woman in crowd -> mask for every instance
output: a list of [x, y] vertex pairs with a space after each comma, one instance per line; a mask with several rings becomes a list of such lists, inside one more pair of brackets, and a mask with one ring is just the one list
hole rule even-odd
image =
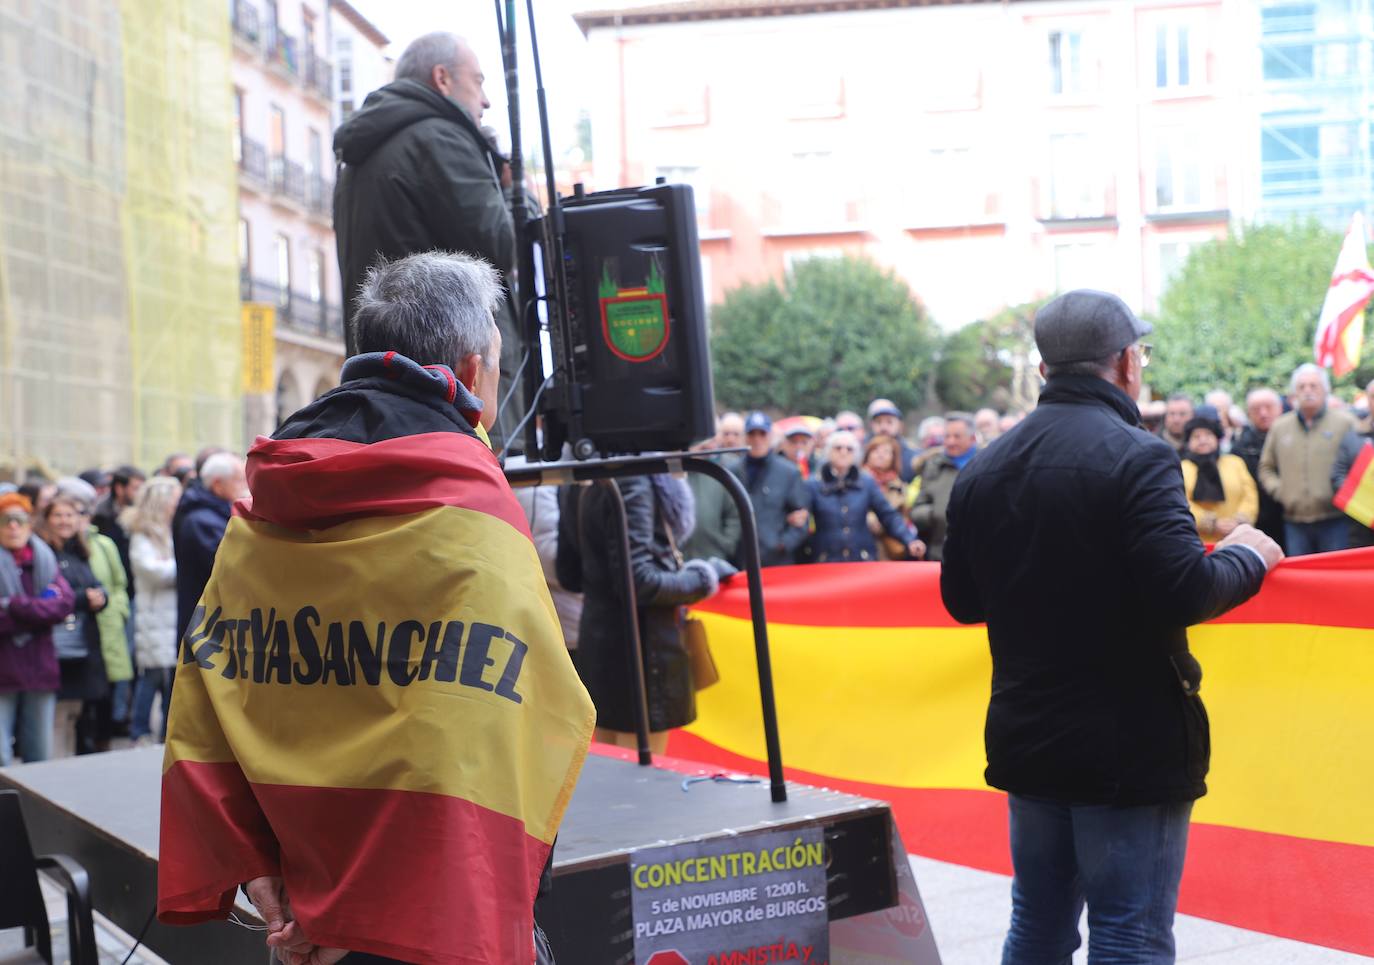
[[94, 617], [109, 604], [105, 590], [92, 571], [81, 502], [68, 493], [59, 491], [45, 507], [41, 525], [43, 538], [55, 554], [60, 572], [73, 591], [75, 604], [71, 614], [53, 628], [53, 642], [59, 664], [61, 680], [55, 747], [58, 756], [92, 753], [99, 749], [99, 702], [110, 694], [102, 650], [100, 632]]
[[1224, 427], [1204, 406], [1184, 427], [1184, 447], [1181, 453], [1185, 490], [1200, 536], [1205, 543], [1214, 543], [1225, 537], [1241, 523], [1254, 523], [1258, 514], [1259, 503], [1257, 486], [1241, 456], [1219, 453]]
[[65, 621], [74, 606], [73, 592], [62, 575], [55, 555], [47, 544], [33, 535], [32, 501], [17, 492], [0, 495], [0, 767], [10, 765], [16, 736], [19, 756], [25, 763], [46, 760], [51, 754], [55, 709], [60, 676], [52, 638], [52, 625]]
[[[906, 485], [900, 478], [901, 448], [898, 440], [888, 435], [876, 435], [865, 444], [862, 471], [876, 483], [889, 505], [900, 513], [905, 503]], [[876, 536], [880, 559], [893, 560], [906, 558], [908, 552], [901, 540], [887, 534], [883, 524], [876, 513], [869, 512], [866, 520], [869, 532]]]
[[815, 530], [803, 551], [802, 562], [855, 562], [878, 559], [877, 546], [865, 520], [870, 511], [877, 516], [885, 533], [901, 543], [910, 557], [918, 559], [924, 555], [925, 547], [915, 532], [889, 503], [873, 478], [861, 472], [856, 464], [858, 452], [857, 436], [850, 432], [838, 429], [828, 440], [825, 461], [818, 476], [806, 482], [810, 500], [809, 508], [815, 523]]
[[130, 735], [136, 744], [149, 743], [151, 734], [150, 717], [154, 696], [159, 694], [161, 703], [160, 739], [164, 741], [177, 655], [177, 617], [176, 564], [172, 545], [171, 522], [182, 492], [182, 486], [175, 477], [159, 476], [145, 482], [134, 505], [121, 514], [121, 524], [130, 535], [130, 558], [138, 605], [138, 616], [134, 629], [136, 659], [140, 672], [135, 690]]
[[[651, 749], [658, 754], [666, 749], [668, 732], [695, 720], [695, 690], [683, 628], [683, 608], [715, 593], [720, 575], [734, 570], [720, 561], [691, 560], [684, 563], [677, 548], [692, 531], [695, 516], [690, 490], [684, 481], [661, 475], [618, 480], [628, 523], [628, 540], [646, 685]], [[612, 495], [604, 485], [566, 487], [560, 517], [556, 570], [558, 581], [566, 590], [585, 594], [578, 636], [578, 670], [597, 709], [596, 740], [631, 748], [636, 747], [635, 692], [626, 655], [626, 592], [619, 515]]]
[[95, 615], [106, 678], [111, 686], [106, 696], [97, 699], [90, 711], [95, 721], [96, 750], [108, 750], [114, 729], [114, 697], [121, 691], [114, 685], [131, 683], [134, 675], [128, 623], [132, 611], [128, 592], [130, 579], [116, 542], [98, 530], [92, 519], [98, 495], [90, 483], [77, 477], [65, 477], [57, 481], [58, 491], [76, 500], [80, 510], [91, 570], [107, 597], [107, 605]]

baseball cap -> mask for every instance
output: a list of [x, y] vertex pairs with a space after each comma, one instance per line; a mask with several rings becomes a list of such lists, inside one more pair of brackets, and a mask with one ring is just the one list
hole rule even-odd
[[1152, 331], [1152, 325], [1139, 319], [1120, 298], [1109, 293], [1087, 289], [1079, 289], [1061, 295], [1049, 302], [1036, 313], [1034, 327], [1035, 342], [1044, 362], [1049, 365], [1083, 362], [1106, 358], [1120, 352]]
[[754, 411], [749, 414], [745, 421], [745, 434], [756, 431], [770, 432], [772, 427], [771, 419], [764, 413], [760, 411]]
[[867, 412], [867, 417], [870, 421], [880, 415], [890, 415], [901, 419], [903, 415], [900, 409], [891, 400], [879, 398], [870, 403]]

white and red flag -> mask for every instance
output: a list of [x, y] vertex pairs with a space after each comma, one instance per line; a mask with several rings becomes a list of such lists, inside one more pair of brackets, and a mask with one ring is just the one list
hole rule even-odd
[[1363, 215], [1356, 212], [1344, 240], [1326, 297], [1315, 335], [1314, 350], [1317, 363], [1332, 370], [1334, 376], [1338, 378], [1355, 369], [1359, 365], [1364, 332], [1364, 308], [1374, 294], [1374, 275], [1367, 256]]

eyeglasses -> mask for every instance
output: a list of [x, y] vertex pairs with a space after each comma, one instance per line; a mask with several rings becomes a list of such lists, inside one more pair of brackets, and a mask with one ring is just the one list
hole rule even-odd
[[0, 517], [0, 526], [21, 526], [28, 525], [31, 521], [29, 515], [22, 513], [11, 513]]
[[856, 423], [850, 424], [836, 424], [836, 431], [848, 431], [852, 432], [857, 431], [861, 428], [860, 424]]
[[830, 447], [832, 451], [842, 451], [851, 452], [855, 451], [854, 446], [844, 445], [834, 445]]

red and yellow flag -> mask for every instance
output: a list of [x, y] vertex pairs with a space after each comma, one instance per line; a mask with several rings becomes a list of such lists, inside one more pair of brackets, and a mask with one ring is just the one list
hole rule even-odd
[[1366, 527], [1374, 527], [1374, 443], [1366, 442], [1357, 456], [1342, 486], [1333, 499], [1335, 506]]
[[[1190, 629], [1192, 648], [1205, 669], [1202, 691], [1212, 723], [1213, 755], [1208, 794], [1195, 807], [1180, 910], [1251, 929], [1374, 955], [1374, 629], [1374, 550], [1305, 557], [1280, 563], [1256, 598], [1217, 621]], [[765, 591], [783, 751], [791, 778], [891, 801], [905, 844], [912, 853], [1010, 874], [1005, 797], [984, 784], [983, 728], [990, 690], [991, 662], [985, 628], [957, 625], [942, 608], [937, 564], [818, 565], [765, 570]], [[764, 757], [747, 592], [737, 580], [694, 612], [706, 623], [721, 682], [698, 695], [698, 720], [669, 745], [673, 756], [761, 774]]]
[[445, 432], [360, 444], [328, 439], [261, 441], [248, 456], [252, 504], [240, 504], [217, 555], [213, 574], [186, 636], [175, 688], [164, 766], [158, 912], [165, 922], [189, 923], [227, 916], [239, 884], [261, 875], [282, 875], [294, 914], [311, 942], [423, 963], [530, 962], [533, 907], [537, 884], [582, 764], [593, 725], [593, 707], [570, 663], [524, 517], [490, 450], [473, 437]]

